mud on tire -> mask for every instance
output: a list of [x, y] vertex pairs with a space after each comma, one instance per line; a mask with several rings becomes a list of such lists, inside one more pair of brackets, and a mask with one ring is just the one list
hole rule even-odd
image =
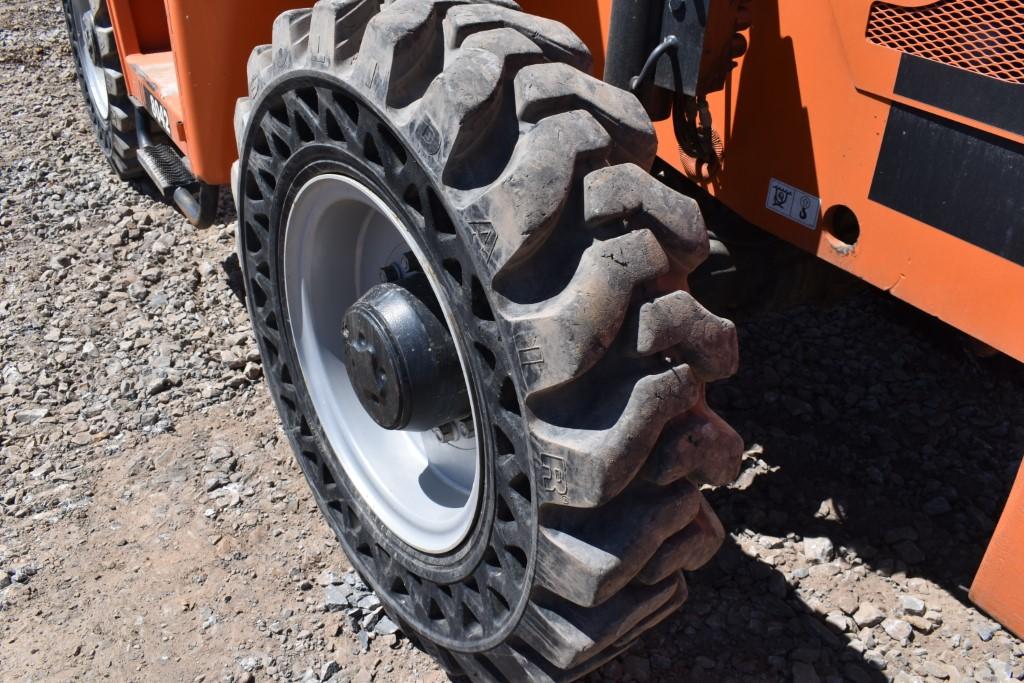
[[[682, 572], [702, 566], [721, 545], [723, 529], [696, 486], [731, 481], [738, 469], [742, 440], [704, 403], [704, 384], [736, 371], [736, 335], [732, 324], [709, 313], [686, 292], [686, 277], [708, 254], [707, 236], [696, 205], [649, 175], [657, 144], [650, 121], [636, 98], [587, 75], [591, 56], [576, 36], [561, 24], [523, 13], [511, 2], [477, 3], [454, 0], [320, 0], [313, 9], [285, 12], [273, 25], [273, 44], [255, 49], [248, 63], [249, 97], [239, 100], [234, 118], [241, 159], [232, 170], [248, 302], [271, 388], [287, 432], [319, 504], [351, 559], [404, 630], [451, 672], [480, 680], [562, 680], [575, 678], [609, 660], [680, 606], [688, 594]], [[473, 381], [486, 406], [487, 422], [476, 429], [485, 443], [487, 483], [473, 532], [459, 549], [428, 558], [399, 542], [358, 499], [319, 427], [288, 337], [279, 255], [285, 215], [298, 180], [317, 171], [347, 169], [378, 190], [412, 224], [444, 274], [462, 332], [477, 351]]]

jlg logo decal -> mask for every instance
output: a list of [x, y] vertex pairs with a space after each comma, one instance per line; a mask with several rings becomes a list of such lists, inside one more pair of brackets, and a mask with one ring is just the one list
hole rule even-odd
[[146, 89], [145, 93], [146, 97], [146, 109], [165, 132], [169, 135], [171, 134], [168, 114], [166, 109], [150, 91]]

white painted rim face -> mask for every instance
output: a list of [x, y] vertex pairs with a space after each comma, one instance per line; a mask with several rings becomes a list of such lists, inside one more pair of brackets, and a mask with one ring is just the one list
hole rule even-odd
[[94, 62], [89, 47], [90, 36], [88, 27], [92, 25], [92, 11], [88, 0], [74, 0], [72, 4], [73, 10], [77, 48], [80, 58], [83, 75], [86, 83], [88, 95], [100, 118], [104, 120], [108, 118], [109, 106], [105, 75], [103, 68]]
[[[342, 175], [321, 175], [305, 183], [296, 196], [286, 221], [283, 252], [285, 297], [299, 365], [320, 424], [345, 473], [374, 514], [401, 540], [424, 553], [439, 554], [455, 549], [469, 532], [477, 513], [481, 468], [478, 436], [442, 443], [430, 432], [384, 430], [363, 410], [345, 370], [342, 321], [347, 308], [380, 280], [380, 269], [410, 251], [415, 255], [437, 296], [439, 279], [401, 219], [363, 184]], [[438, 296], [450, 330], [457, 330], [444, 296]], [[466, 374], [462, 347], [456, 342], [464, 379]], [[476, 425], [476, 409], [471, 400], [472, 417]]]

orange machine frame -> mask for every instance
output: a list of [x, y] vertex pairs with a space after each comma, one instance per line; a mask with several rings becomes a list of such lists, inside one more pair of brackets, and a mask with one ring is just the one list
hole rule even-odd
[[147, 93], [156, 100], [166, 113], [166, 120], [159, 122], [185, 157], [193, 173], [208, 184], [223, 185], [230, 182], [230, 167], [237, 157], [233, 127], [233, 113], [236, 100], [246, 94], [246, 65], [251, 50], [257, 45], [270, 42], [274, 19], [285, 10], [312, 5], [298, 0], [109, 0], [112, 22], [115, 28], [128, 93], [139, 107], [147, 105]]

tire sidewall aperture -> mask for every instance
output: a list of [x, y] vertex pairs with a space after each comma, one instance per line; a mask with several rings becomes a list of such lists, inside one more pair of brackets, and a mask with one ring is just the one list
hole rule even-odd
[[[491, 413], [498, 399], [483, 377], [489, 373], [485, 363], [456, 332], [453, 336], [460, 348], [477, 415], [481, 468], [481, 486], [475, 521], [465, 539], [453, 551], [437, 555], [425, 554], [402, 541], [377, 517], [356, 490], [322, 429], [298, 362], [284, 290], [283, 253], [287, 220], [298, 191], [310, 180], [328, 174], [344, 175], [367, 187], [400, 217], [424, 254], [438, 263], [441, 256], [429, 237], [430, 227], [404, 202], [385, 169], [364, 159], [353, 143], [306, 142], [278, 168], [270, 210], [269, 244], [264, 246], [272, 257], [264, 261], [254, 255], [251, 240], [259, 238], [246, 225], [248, 220], [245, 171], [257, 126], [250, 126], [240, 162], [239, 201], [239, 251], [247, 293], [247, 304], [266, 365], [268, 382], [295, 453], [320, 508], [356, 568], [374, 588], [399, 622], [443, 646], [462, 651], [483, 651], [508, 638], [526, 604], [527, 589], [498, 626], [470, 640], [449, 638], [429, 628], [414, 612], [391, 600], [393, 586], [381, 585], [381, 559], [369, 557], [362, 546], [367, 531], [384, 550], [389, 565], [400, 564], [430, 585], [427, 590], [468, 580], [490, 550], [496, 507], [494, 462], [497, 448], [489, 430], [478, 428], [493, 421]], [[257, 123], [290, 92], [312, 88], [328, 89], [337, 96], [359, 103], [361, 117], [372, 116], [378, 126], [385, 127], [402, 144], [409, 159], [402, 170], [440, 198], [444, 196], [404, 134], [393, 126], [365, 96], [345, 83], [321, 72], [295, 72], [263, 89], [251, 115]], [[258, 306], [253, 275], [262, 267], [272, 285], [264, 303]], [[440, 280], [449, 304], [455, 304], [464, 294], [445, 277]], [[531, 547], [523, 550], [532, 558], [537, 511], [531, 510]], [[503, 356], [505, 368], [516, 368], [503, 345], [492, 351]], [[462, 242], [464, 264], [471, 264], [475, 257], [471, 246]], [[529, 450], [524, 438], [519, 455], [524, 459], [523, 468], [529, 472]], [[533, 563], [523, 572], [522, 583], [528, 587]], [[276, 315], [277, 331], [268, 327], [268, 312]], [[459, 222], [458, 213], [445, 206], [449, 221]], [[450, 306], [458, 319], [460, 306]]]

